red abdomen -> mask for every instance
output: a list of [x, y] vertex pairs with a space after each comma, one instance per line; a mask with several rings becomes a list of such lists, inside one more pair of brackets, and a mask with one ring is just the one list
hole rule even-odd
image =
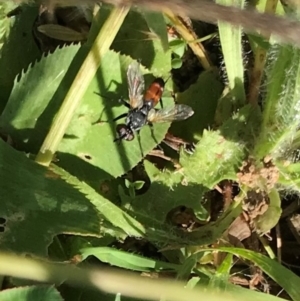
[[159, 101], [160, 100], [164, 90], [165, 83], [163, 79], [161, 78], [156, 78], [152, 83], [145, 93], [144, 96], [144, 101], [152, 101], [153, 105], [153, 107], [156, 106]]

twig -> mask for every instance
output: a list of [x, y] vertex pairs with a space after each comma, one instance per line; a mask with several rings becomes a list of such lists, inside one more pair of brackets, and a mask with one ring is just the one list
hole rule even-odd
[[277, 249], [277, 259], [280, 264], [282, 260], [282, 241], [280, 227], [279, 222], [276, 226], [276, 233]]

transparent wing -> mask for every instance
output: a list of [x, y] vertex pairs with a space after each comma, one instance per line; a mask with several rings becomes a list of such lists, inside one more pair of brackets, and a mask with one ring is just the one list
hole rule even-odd
[[151, 122], [155, 123], [170, 122], [184, 120], [188, 118], [194, 114], [194, 112], [191, 107], [182, 104], [178, 104], [173, 107], [168, 107], [161, 109], [153, 109], [149, 112], [148, 117], [148, 121]]
[[140, 70], [140, 65], [138, 62], [134, 61], [129, 65], [127, 72], [128, 87], [129, 93], [130, 104], [131, 108], [138, 108], [142, 106], [143, 104], [143, 94], [145, 85], [144, 82], [144, 78]]

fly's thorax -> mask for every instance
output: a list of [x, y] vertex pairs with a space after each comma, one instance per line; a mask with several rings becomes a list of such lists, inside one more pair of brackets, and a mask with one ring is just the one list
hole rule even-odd
[[149, 99], [151, 100], [144, 100], [144, 104], [142, 108], [143, 109], [148, 112], [147, 113], [148, 115], [148, 113], [156, 104], [157, 103], [153, 101], [155, 100]]
[[137, 131], [147, 123], [148, 109], [146, 115], [142, 107], [141, 109], [136, 109], [131, 111], [128, 115], [126, 119], [126, 125], [133, 131]]

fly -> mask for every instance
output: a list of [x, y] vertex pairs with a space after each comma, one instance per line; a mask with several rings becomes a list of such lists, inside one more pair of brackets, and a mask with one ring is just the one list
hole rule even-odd
[[164, 90], [165, 83], [162, 78], [156, 78], [144, 94], [145, 86], [144, 78], [141, 72], [140, 67], [138, 62], [134, 61], [129, 66], [127, 72], [127, 76], [129, 96], [129, 103], [122, 99], [121, 100], [124, 105], [129, 109], [129, 111], [115, 118], [114, 121], [126, 117], [125, 124], [119, 124], [116, 129], [118, 136], [113, 142], [124, 140], [130, 141], [134, 139], [135, 132], [139, 133], [140, 129], [145, 125], [150, 125], [152, 135], [153, 137], [153, 128], [152, 130], [153, 123], [160, 123], [184, 120], [192, 116], [194, 112], [191, 107], [183, 104], [176, 104], [175, 106], [157, 109], [155, 107], [159, 101], [162, 107], [162, 102], [161, 98]]

